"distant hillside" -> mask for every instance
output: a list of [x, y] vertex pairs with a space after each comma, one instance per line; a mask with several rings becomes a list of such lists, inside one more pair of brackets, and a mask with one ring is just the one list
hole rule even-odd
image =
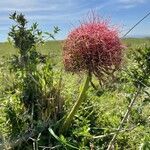
[[[38, 51], [42, 52], [42, 53], [46, 54], [52, 51], [57, 51], [58, 54], [58, 52], [60, 53], [61, 48], [62, 50], [62, 41], [47, 41], [49, 42], [45, 42], [44, 44], [39, 44], [37, 47]], [[17, 49], [13, 47], [13, 45], [7, 42], [3, 42], [5, 43], [0, 43], [0, 56], [4, 56], [14, 54], [17, 52]]]
[[[63, 45], [63, 41], [50, 41], [46, 42], [44, 43], [46, 44], [40, 45], [37, 46], [38, 51], [42, 52], [44, 54], [48, 54], [49, 52], [53, 52], [53, 53], [61, 55], [59, 54], [61, 54], [61, 50]], [[131, 47], [140, 46], [138, 45], [146, 44], [150, 45], [150, 37], [145, 37], [147, 38], [125, 38], [121, 40], [125, 43], [126, 46]], [[13, 47], [10, 43], [6, 42], [2, 43], [0, 43], [0, 57], [8, 55], [15, 54], [17, 51], [17, 49]]]

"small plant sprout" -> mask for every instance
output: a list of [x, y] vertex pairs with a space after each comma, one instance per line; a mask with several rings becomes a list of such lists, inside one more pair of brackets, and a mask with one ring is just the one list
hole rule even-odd
[[88, 90], [89, 84], [93, 75], [100, 80], [102, 80], [105, 75], [109, 75], [111, 74], [119, 68], [122, 60], [122, 52], [123, 46], [120, 39], [118, 34], [118, 30], [116, 27], [112, 27], [110, 26], [108, 21], [104, 20], [99, 17], [95, 15], [90, 16], [88, 20], [80, 24], [80, 26], [72, 30], [68, 36], [64, 44], [63, 51], [63, 59], [65, 70], [70, 72], [77, 73], [83, 72], [87, 74], [86, 80], [82, 90], [78, 99], [73, 107], [67, 116], [63, 124], [61, 129], [61, 133], [65, 133], [69, 127], [73, 118], [81, 103], [85, 97], [86, 91]]

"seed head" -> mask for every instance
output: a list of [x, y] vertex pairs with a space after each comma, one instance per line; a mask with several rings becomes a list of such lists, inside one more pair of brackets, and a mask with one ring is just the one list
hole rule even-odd
[[119, 37], [117, 28], [109, 26], [109, 22], [96, 17], [96, 18], [90, 20], [80, 24], [80, 26], [72, 30], [65, 41], [63, 49], [63, 60], [65, 68], [68, 71], [74, 72], [76, 73], [82, 71], [87, 71], [93, 73], [98, 77], [104, 73], [108, 73], [109, 71], [113, 71], [119, 68], [122, 58], [122, 50], [123, 46]]

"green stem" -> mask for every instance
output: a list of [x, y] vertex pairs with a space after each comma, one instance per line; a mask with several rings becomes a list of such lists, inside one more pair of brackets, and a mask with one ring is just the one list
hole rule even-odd
[[86, 92], [87, 91], [89, 87], [89, 83], [91, 78], [91, 76], [89, 73], [87, 76], [81, 92], [78, 99], [75, 103], [71, 110], [67, 116], [61, 128], [60, 127], [60, 132], [61, 134], [65, 134], [68, 129], [70, 126], [74, 116], [79, 108], [82, 102], [85, 98]]

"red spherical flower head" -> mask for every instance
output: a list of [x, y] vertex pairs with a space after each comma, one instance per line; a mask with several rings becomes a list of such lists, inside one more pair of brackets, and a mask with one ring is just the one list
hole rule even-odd
[[123, 46], [120, 39], [118, 35], [118, 30], [114, 27], [110, 27], [108, 21], [105, 21], [97, 17], [95, 20], [95, 18], [89, 21], [83, 23], [78, 27], [72, 30], [68, 36], [64, 44], [63, 51], [63, 58], [65, 69], [68, 71], [74, 72], [87, 71], [95, 74], [97, 77], [105, 73], [118, 69], [121, 63], [122, 57], [122, 50]]

